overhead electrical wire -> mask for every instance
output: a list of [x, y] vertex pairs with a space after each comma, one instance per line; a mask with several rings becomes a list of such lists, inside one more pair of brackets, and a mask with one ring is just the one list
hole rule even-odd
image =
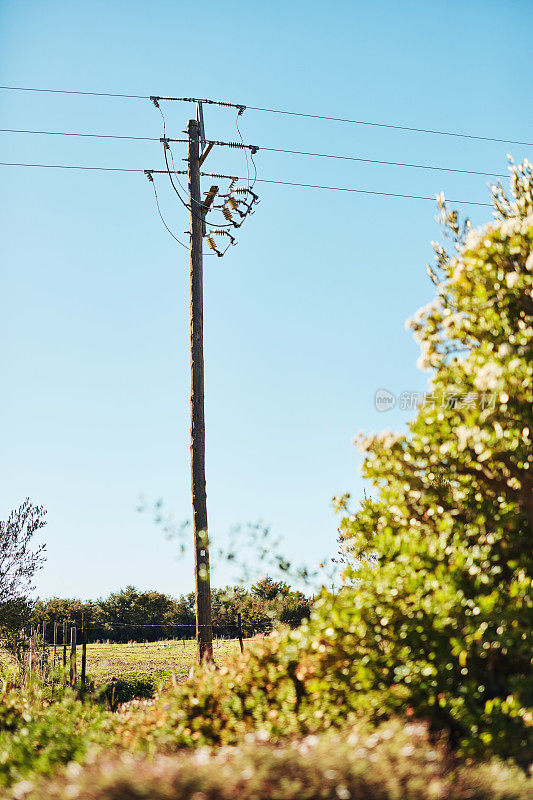
[[322, 115], [267, 108], [247, 106], [247, 110], [272, 113], [331, 121], [366, 126], [377, 127], [412, 132], [436, 135], [455, 137], [499, 143], [513, 144], [527, 146], [533, 146], [533, 142], [528, 142], [492, 137], [469, 134], [458, 132], [433, 129], [428, 129], [394, 124], [360, 120]]
[[[159, 112], [161, 116], [163, 125], [163, 135], [166, 140], [166, 119], [162, 109], [156, 101], [154, 105]], [[175, 169], [174, 161], [172, 151], [170, 150], [171, 159], [173, 171], [176, 176], [177, 181], [182, 191], [186, 194], [186, 191], [178, 177], [177, 178], [178, 173]]]
[[325, 158], [343, 160], [380, 165], [422, 169], [423, 170], [439, 171], [483, 176], [487, 177], [506, 178], [510, 176], [499, 173], [438, 166], [413, 163], [382, 160], [351, 156], [321, 153], [269, 147], [260, 147], [259, 149], [264, 151], [275, 152]]
[[[189, 251], [189, 247], [182, 242], [173, 232], [167, 224], [160, 208], [155, 182], [151, 179], [151, 183], [153, 187], [155, 199], [156, 204], [159, 216], [164, 226], [173, 239], [184, 248]], [[214, 255], [215, 254], [203, 252], [203, 255], [208, 256]]]
[[[245, 110], [270, 113], [358, 125], [420, 133], [453, 137], [499, 143], [512, 144], [524, 146], [533, 146], [533, 142], [524, 141], [470, 134], [460, 132], [410, 126], [341, 117], [264, 107], [247, 106], [243, 104], [200, 98], [170, 97], [156, 96], [156, 99], [183, 102], [198, 102], [242, 109], [241, 113]], [[0, 90], [66, 94], [73, 95], [139, 99], [152, 99], [152, 96], [105, 92], [96, 92], [73, 90], [24, 87], [0, 86]]]
[[246, 163], [247, 180], [248, 188], [251, 188], [250, 180], [249, 163], [248, 159], [247, 148], [245, 144], [239, 127], [238, 120], [240, 114], [238, 111], [235, 120], [236, 129], [242, 145], [244, 151]]
[[0, 86], [1, 90], [23, 91], [27, 92], [50, 93], [66, 94], [71, 95], [95, 96], [121, 98], [142, 99], [149, 99], [149, 96], [134, 95], [121, 93], [99, 92], [73, 90], [26, 87]]
[[107, 167], [75, 165], [47, 164], [38, 163], [34, 164], [17, 162], [0, 162], [0, 166], [27, 167], [47, 168], [56, 169], [79, 170], [105, 171], [131, 173], [143, 173], [144, 170], [136, 168]]
[[[361, 157], [279, 148], [261, 146], [257, 149], [269, 152], [274, 152], [324, 158], [398, 167], [413, 168], [424, 170], [456, 173], [498, 178], [507, 178], [508, 175], [500, 173], [423, 164], [373, 159]], [[142, 137], [119, 135], [54, 131], [41, 131], [21, 129], [0, 129], [0, 133], [35, 134], [110, 139], [160, 142], [160, 137]], [[166, 132], [165, 121], [162, 110], [159, 109], [163, 117], [164, 136], [166, 140]], [[186, 140], [179, 139], [174, 141], [185, 142]], [[239, 130], [239, 135], [242, 142], [242, 137]], [[252, 163], [256, 166], [252, 156]], [[213, 140], [204, 140], [209, 143]], [[218, 142], [214, 144], [223, 144]]]
[[[158, 139], [162, 143], [166, 169], [172, 188], [185, 208], [189, 210], [194, 217], [202, 221], [203, 229], [205, 232], [205, 226], [215, 227], [211, 223], [206, 220], [205, 215], [197, 214], [192, 207], [192, 199], [190, 205], [184, 200], [175, 185], [172, 175], [176, 175], [176, 179], [182, 191], [185, 191], [178, 177], [178, 171], [175, 170], [174, 157], [166, 136], [166, 119], [158, 101], [161, 98], [151, 97], [149, 98], [162, 117], [163, 127], [163, 139]], [[151, 183], [154, 183], [152, 176], [152, 171], [145, 171]], [[167, 156], [167, 150], [169, 151], [172, 165], [172, 171], [170, 168]]]
[[232, 227], [228, 224], [215, 224], [210, 222], [202, 215], [195, 212], [182, 198], [174, 183], [172, 176], [173, 172], [168, 163], [167, 152], [167, 148], [163, 147], [165, 162], [167, 167], [166, 171], [169, 177], [171, 185], [177, 195], [182, 203], [190, 212], [194, 217], [212, 228], [217, 228]]
[[[435, 202], [435, 197], [359, 189], [355, 188], [304, 183], [261, 178], [257, 178], [257, 182], [298, 187], [340, 191], [354, 193], [412, 199], [425, 200]], [[111, 167], [50, 164], [34, 164], [15, 162], [0, 162], [0, 166], [23, 167], [34, 167], [38, 168], [105, 171], [131, 173], [145, 173], [146, 170]], [[460, 199], [449, 199], [448, 202], [455, 203], [491, 207], [490, 203]], [[217, 173], [208, 173], [202, 172], [201, 176], [231, 178], [232, 176], [222, 176]], [[166, 170], [148, 170], [154, 174], [168, 174]], [[246, 180], [246, 178], [235, 176], [236, 180]], [[186, 174], [180, 170], [178, 174]]]
[[0, 129], [0, 133], [30, 134], [77, 137], [125, 140], [144, 141], [159, 141], [159, 137], [147, 137], [124, 135], [101, 134], [95, 133], [87, 133], [56, 131], [47, 131], [23, 129]]
[[[312, 184], [257, 178], [258, 182], [270, 183], [274, 184], [327, 190], [331, 190], [356, 193], [392, 197], [435, 201], [436, 197], [397, 193], [368, 190], [346, 187]], [[453, 199], [448, 199], [447, 202], [473, 205], [491, 207], [491, 203], [485, 203], [476, 201]]]
[[155, 200], [159, 216], [164, 226], [173, 239], [184, 248], [188, 250], [188, 246], [183, 243], [173, 232], [169, 227], [166, 222], [161, 211], [158, 198], [157, 191], [155, 185], [155, 183], [152, 179], [151, 182], [154, 192]]

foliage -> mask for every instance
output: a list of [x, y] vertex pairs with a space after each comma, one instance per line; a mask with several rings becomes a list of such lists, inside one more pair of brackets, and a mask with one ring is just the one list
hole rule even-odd
[[430, 737], [427, 727], [419, 723], [402, 726], [395, 720], [371, 731], [361, 726], [341, 732], [333, 732], [284, 743], [283, 747], [274, 747], [259, 736], [251, 737], [240, 748], [200, 749], [195, 753], [171, 757], [160, 755], [151, 760], [126, 755], [104, 758], [97, 752], [83, 768], [72, 764], [63, 775], [52, 782], [18, 783], [12, 795], [18, 800], [39, 800], [44, 797], [54, 800], [129, 800], [134, 797], [155, 800], [347, 800], [354, 797], [363, 800], [491, 800], [524, 800], [531, 797], [533, 781], [515, 768], [499, 763], [466, 766], [457, 764], [445, 746]]
[[17, 598], [0, 605], [0, 625], [1, 645], [5, 652], [6, 658], [0, 657], [0, 681], [8, 676], [10, 682], [15, 682], [16, 678], [20, 678], [23, 671], [23, 664], [29, 647], [27, 638], [21, 635], [21, 629], [29, 629], [33, 611], [34, 601], [26, 598]]
[[[173, 636], [189, 638], [195, 634], [195, 602], [193, 592], [177, 598], [155, 591], [140, 591], [131, 585], [110, 595], [106, 598], [85, 602], [75, 598], [54, 598], [36, 601], [31, 616], [31, 621], [36, 624], [42, 621], [63, 623], [67, 619], [79, 626], [83, 615], [89, 623], [89, 640], [102, 639], [123, 642], [134, 640], [155, 641]], [[238, 586], [212, 590], [213, 625], [216, 636], [235, 636], [237, 613], [241, 612], [245, 633], [252, 634], [271, 630], [274, 623], [285, 620], [296, 623], [309, 614], [310, 600], [301, 592], [291, 589], [285, 582], [262, 578], [249, 589]], [[52, 626], [48, 627], [47, 639], [51, 642]]]
[[18, 597], [0, 604], [0, 630], [13, 632], [29, 625], [32, 618], [35, 601], [26, 597]]
[[[235, 636], [237, 613], [241, 614], [244, 636], [270, 632], [277, 623], [282, 622], [297, 624], [310, 613], [311, 601], [301, 592], [293, 589], [283, 581], [275, 581], [268, 577], [263, 577], [256, 581], [249, 590], [239, 586], [230, 587], [220, 590], [212, 590], [212, 600], [213, 622], [216, 629]], [[190, 595], [191, 605], [194, 601], [194, 596]]]
[[[358, 440], [366, 456], [363, 472], [376, 488], [377, 498], [352, 514], [345, 496], [336, 502], [344, 514], [341, 526], [343, 542], [349, 543], [358, 585], [354, 599], [360, 610], [353, 625], [362, 645], [354, 655], [365, 663], [362, 685], [381, 710], [413, 707], [414, 713], [431, 718], [436, 726], [448, 728], [465, 749], [482, 749], [531, 759], [533, 686], [530, 681], [533, 614], [533, 456], [531, 444], [533, 425], [533, 175], [528, 164], [512, 168], [512, 200], [506, 200], [501, 187], [492, 187], [496, 221], [478, 230], [459, 226], [458, 217], [441, 202], [442, 217], [456, 248], [453, 256], [435, 244], [437, 267], [430, 271], [437, 288], [436, 298], [410, 322], [422, 346], [421, 366], [433, 369], [431, 399], [421, 407], [406, 436], [383, 434]], [[368, 565], [365, 555], [378, 553], [378, 568]]]
[[[131, 585], [118, 592], [114, 593], [104, 600], [99, 600], [96, 605], [94, 623], [102, 627], [102, 634], [109, 639], [111, 633], [116, 640], [117, 634], [122, 641], [140, 638], [149, 640], [160, 639], [172, 634], [174, 626], [188, 625], [191, 621], [188, 616], [183, 598], [176, 600], [158, 591], [148, 591], [140, 592]], [[117, 626], [119, 631], [112, 631]]]
[[6, 786], [29, 775], [51, 774], [58, 765], [81, 759], [90, 744], [96, 737], [103, 719], [102, 712], [95, 706], [83, 705], [68, 691], [59, 702], [49, 703], [44, 698], [39, 688], [23, 692], [5, 691], [0, 695], [0, 786]]
[[64, 620], [80, 627], [83, 614], [87, 620], [93, 619], [95, 615], [96, 604], [92, 601], [85, 601], [75, 598], [65, 598], [53, 597], [46, 600], [36, 600], [33, 609], [31, 620], [32, 624], [37, 625], [43, 621], [50, 622], [56, 622], [61, 625]]
[[94, 696], [95, 700], [105, 702], [107, 706], [111, 711], [115, 711], [120, 705], [133, 699], [146, 698], [152, 698], [157, 688], [155, 678], [149, 675], [143, 676], [122, 676], [118, 678], [114, 678], [109, 682], [99, 687]]
[[19, 508], [12, 511], [6, 521], [0, 521], [0, 610], [2, 614], [0, 626], [20, 624], [17, 612], [23, 612], [25, 607], [21, 600], [32, 588], [32, 579], [35, 573], [43, 564], [45, 545], [33, 547], [33, 537], [46, 523], [45, 517], [46, 512], [42, 506], [34, 506], [27, 497]]
[[17, 685], [21, 678], [21, 669], [18, 654], [14, 654], [11, 648], [7, 647], [4, 649], [0, 649], [0, 686], [11, 687]]

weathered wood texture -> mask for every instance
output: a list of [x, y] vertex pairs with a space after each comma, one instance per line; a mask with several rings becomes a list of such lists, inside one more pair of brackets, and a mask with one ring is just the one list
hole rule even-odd
[[213, 659], [208, 534], [205, 470], [204, 364], [203, 345], [203, 246], [200, 181], [199, 146], [199, 128], [197, 120], [188, 120], [188, 171], [190, 214], [190, 335], [191, 357], [191, 477], [194, 533], [196, 617], [198, 660]]

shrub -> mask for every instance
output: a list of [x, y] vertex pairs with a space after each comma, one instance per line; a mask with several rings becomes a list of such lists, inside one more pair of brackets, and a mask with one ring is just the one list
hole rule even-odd
[[41, 691], [37, 690], [24, 692], [4, 691], [0, 698], [0, 786], [7, 786], [29, 775], [51, 774], [58, 766], [80, 758], [84, 755], [90, 742], [97, 736], [103, 717], [98, 709], [77, 701], [72, 693], [68, 693], [59, 701], [50, 703], [43, 698]]
[[150, 698], [154, 696], [156, 689], [155, 677], [149, 676], [145, 676], [141, 677], [133, 676], [127, 676], [119, 678], [115, 678], [110, 681], [96, 690], [94, 697], [97, 701], [105, 702], [112, 712], [121, 704], [129, 701], [133, 699]]
[[[430, 401], [423, 404], [405, 437], [387, 433], [359, 440], [365, 456], [364, 475], [374, 483], [377, 498], [352, 514], [344, 497], [337, 503], [345, 514], [341, 525], [344, 550], [351, 545], [355, 567], [351, 574], [360, 582], [353, 599], [360, 608], [354, 627], [362, 645], [354, 655], [364, 667], [360, 685], [381, 711], [410, 707], [416, 715], [430, 718], [436, 727], [446, 727], [463, 750], [493, 752], [527, 761], [533, 758], [533, 685], [530, 677], [533, 651], [533, 447], [533, 173], [527, 163], [511, 170], [512, 200], [506, 200], [500, 187], [492, 189], [496, 221], [478, 230], [461, 229], [456, 214], [441, 203], [444, 221], [456, 247], [452, 257], [436, 244], [437, 268], [432, 271], [438, 295], [411, 323], [422, 346], [421, 365], [433, 370]], [[370, 554], [377, 556], [377, 567], [371, 564]]]
[[19, 800], [73, 800], [130, 800], [144, 798], [154, 800], [317, 800], [462, 800], [525, 800], [533, 795], [533, 780], [517, 770], [499, 763], [466, 766], [457, 764], [443, 745], [432, 740], [426, 726], [419, 724], [402, 725], [395, 721], [383, 725], [373, 731], [360, 727], [347, 731], [307, 737], [300, 741], [287, 743], [281, 748], [266, 743], [257, 737], [251, 737], [239, 748], [200, 749], [195, 753], [170, 758], [159, 756], [149, 761], [131, 755], [102, 760], [98, 754], [84, 767], [71, 765], [64, 776], [53, 782], [22, 783], [15, 787], [14, 796]]

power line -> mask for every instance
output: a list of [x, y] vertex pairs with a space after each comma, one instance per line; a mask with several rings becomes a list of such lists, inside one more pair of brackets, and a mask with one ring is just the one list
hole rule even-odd
[[[380, 196], [395, 197], [405, 199], [415, 199], [435, 202], [435, 197], [360, 189], [356, 188], [313, 184], [261, 178], [256, 178], [257, 182], [262, 182], [270, 184], [339, 191]], [[35, 164], [8, 162], [0, 162], [0, 166], [49, 168], [54, 169], [86, 170], [137, 173], [145, 173], [146, 170], [110, 167], [48, 164]], [[468, 204], [486, 207], [491, 207], [491, 203], [459, 199], [448, 199], [450, 203]], [[246, 178], [235, 176], [222, 176], [217, 173], [200, 173], [205, 177], [234, 177], [238, 180], [246, 180]], [[168, 174], [166, 170], [147, 170], [155, 174]]]
[[57, 169], [78, 170], [104, 171], [119, 172], [134, 173], [145, 172], [141, 169], [93, 166], [71, 165], [49, 164], [44, 164], [40, 163], [36, 164], [9, 162], [0, 162], [0, 166], [27, 167], [31, 167]]
[[[341, 160], [346, 160], [355, 162], [436, 171], [475, 175], [487, 177], [505, 178], [509, 175], [499, 173], [423, 164], [382, 160], [351, 156], [289, 149], [258, 146], [257, 149], [265, 151]], [[0, 129], [0, 133], [30, 134], [92, 138], [143, 141], [160, 141], [160, 137], [147, 137], [120, 135], [56, 131], [43, 131], [20, 129]], [[209, 144], [234, 146], [234, 143], [229, 143], [210, 140], [205, 141]], [[167, 141], [174, 141], [180, 143], [186, 142], [186, 139], [170, 139]], [[248, 149], [256, 146], [247, 145]]]
[[286, 149], [266, 147], [259, 147], [260, 150], [283, 153], [343, 160], [373, 164], [421, 169], [426, 170], [439, 171], [493, 177], [506, 178], [510, 176], [504, 174], [481, 171], [421, 164], [381, 160], [350, 156], [320, 153]]
[[[531, 142], [484, 136], [437, 129], [426, 129], [410, 126], [332, 116], [263, 107], [256, 107], [222, 101], [196, 98], [154, 96], [159, 100], [164, 100], [186, 102], [198, 102], [246, 110], [270, 113], [344, 123], [435, 135], [448, 136], [467, 139], [526, 146], [533, 146]], [[1, 90], [67, 94], [72, 95], [141, 99], [152, 99], [152, 96], [126, 94], [122, 93], [96, 92], [72, 90], [24, 87], [0, 86]]]
[[133, 95], [120, 93], [98, 92], [73, 90], [24, 87], [0, 86], [0, 89], [7, 90], [46, 93], [54, 93], [74, 95], [111, 97], [120, 98], [145, 99], [149, 99], [149, 96]]
[[0, 133], [33, 134], [43, 135], [64, 136], [91, 138], [113, 139], [124, 140], [159, 141], [159, 137], [147, 137], [123, 135], [102, 134], [94, 133], [67, 132], [63, 131], [48, 131], [21, 129], [0, 129]]
[[457, 132], [432, 129], [425, 129], [388, 123], [384, 123], [321, 115], [277, 109], [266, 108], [247, 106], [247, 110], [272, 113], [346, 123], [358, 125], [376, 127], [413, 132], [478, 140], [501, 143], [512, 144], [527, 146], [533, 146], [533, 142], [528, 142], [476, 135]]
[[188, 246], [183, 243], [173, 232], [169, 227], [166, 222], [162, 213], [160, 206], [156, 188], [154, 180], [150, 180], [151, 185], [152, 184], [158, 213], [161, 220], [164, 226], [168, 232], [177, 243], [184, 248], [188, 250]]
[[[435, 196], [426, 196], [407, 194], [368, 190], [346, 187], [333, 186], [312, 184], [257, 178], [257, 182], [262, 182], [283, 185], [328, 190], [332, 190], [355, 193], [392, 197], [435, 201]], [[475, 201], [455, 199], [449, 199], [448, 202], [475, 205], [487, 207], [492, 207], [490, 203], [486, 203]]]
[[213, 228], [230, 227], [229, 225], [220, 224], [216, 225], [210, 222], [208, 222], [202, 214], [197, 214], [192, 207], [192, 201], [190, 206], [184, 201], [174, 183], [172, 176], [173, 172], [170, 168], [167, 155], [167, 148], [164, 146], [164, 153], [165, 163], [167, 168], [166, 173], [169, 177], [170, 183], [174, 191], [185, 208], [189, 210], [192, 216]]

